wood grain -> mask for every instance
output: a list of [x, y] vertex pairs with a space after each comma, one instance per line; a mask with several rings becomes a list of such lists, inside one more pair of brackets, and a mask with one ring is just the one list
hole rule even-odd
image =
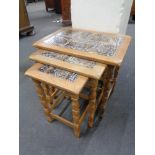
[[41, 54], [42, 50], [38, 50], [38, 51], [30, 55], [30, 59], [40, 63], [47, 64], [63, 69], [74, 72], [87, 77], [96, 79], [100, 79], [105, 70], [106, 66], [106, 65], [100, 63], [96, 63], [96, 65], [92, 68], [88, 68], [81, 65], [73, 64], [72, 64], [68, 62], [64, 62], [64, 61], [53, 58], [46, 57], [42, 55]]
[[[60, 46], [52, 45], [45, 44], [43, 41], [55, 35], [60, 32], [62, 32], [67, 29], [71, 29], [72, 28], [64, 28], [62, 29], [57, 31], [45, 37], [38, 41], [33, 44], [34, 47], [46, 50], [52, 51], [54, 50], [56, 52], [68, 55], [72, 55], [76, 57], [84, 58], [90, 60], [96, 61], [102, 63], [114, 65], [116, 65], [120, 66], [123, 60], [126, 53], [131, 40], [131, 37], [126, 35], [121, 35], [120, 33], [120, 36], [124, 38], [124, 40], [120, 47], [117, 50], [116, 55], [112, 56], [108, 56], [98, 55], [99, 54], [85, 52], [73, 49], [61, 47]], [[101, 34], [111, 35], [115, 35], [117, 34], [108, 33], [104, 33], [92, 31], [76, 29], [72, 29], [75, 30], [78, 30], [82, 32], [93, 32]]]
[[89, 78], [79, 75], [78, 75], [77, 79], [73, 82], [68, 81], [51, 75], [52, 74], [47, 74], [39, 71], [38, 69], [43, 65], [41, 64], [37, 63], [35, 64], [29, 69], [25, 72], [25, 76], [26, 75], [37, 80], [45, 82], [51, 85], [56, 87], [57, 88], [61, 88], [59, 89], [65, 90], [71, 93], [75, 94], [79, 94], [84, 86], [88, 79]]

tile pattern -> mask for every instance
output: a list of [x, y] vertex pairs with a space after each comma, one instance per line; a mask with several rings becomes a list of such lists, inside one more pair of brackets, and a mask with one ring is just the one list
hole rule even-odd
[[44, 51], [40, 53], [42, 54], [40, 55], [42, 55], [46, 57], [54, 58], [59, 60], [73, 64], [79, 65], [89, 68], [94, 68], [94, 67], [96, 64], [96, 62], [83, 59], [75, 57], [62, 54], [55, 53], [55, 52]]
[[72, 73], [64, 70], [59, 69], [49, 65], [44, 65], [40, 67], [39, 70], [40, 71], [45, 73], [50, 74], [59, 78], [61, 78], [72, 82], [76, 80], [78, 76], [76, 73]]
[[78, 50], [81, 51], [91, 53], [93, 53], [106, 56], [114, 56], [117, 52], [117, 50], [122, 43], [123, 41], [123, 36], [122, 38], [119, 34], [115, 35], [92, 32], [90, 32], [75, 30], [69, 29], [65, 29], [48, 38], [42, 41], [46, 44], [51, 45], [61, 46], [60, 47]]

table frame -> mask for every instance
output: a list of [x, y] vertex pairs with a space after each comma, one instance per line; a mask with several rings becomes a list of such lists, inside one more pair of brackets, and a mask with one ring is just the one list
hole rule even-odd
[[[124, 39], [122, 44], [121, 44], [117, 50], [116, 54], [113, 56], [107, 56], [91, 53], [81, 51], [73, 49], [67, 48], [62, 47], [54, 45], [49, 45], [43, 42], [45, 40], [51, 37], [64, 30], [72, 30], [72, 29], [73, 28], [63, 28], [43, 38], [38, 41], [36, 41], [33, 45], [34, 47], [42, 49], [52, 51], [50, 50], [60, 53], [68, 55], [72, 55], [76, 57], [82, 58], [95, 61], [102, 63], [114, 65], [120, 66], [123, 60], [129, 45], [130, 41], [131, 41], [131, 37], [126, 35], [123, 35], [119, 34]], [[78, 31], [85, 32], [92, 32], [102, 34], [116, 35], [118, 34], [111, 33], [106, 33], [93, 31], [77, 29], [73, 29], [73, 30], [80, 30]]]

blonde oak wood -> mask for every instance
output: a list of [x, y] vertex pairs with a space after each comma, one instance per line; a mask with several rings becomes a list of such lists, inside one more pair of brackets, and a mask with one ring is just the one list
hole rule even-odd
[[54, 94], [54, 98], [53, 98], [55, 102], [58, 98], [59, 98], [62, 93], [63, 95], [63, 91], [56, 88], [54, 89], [59, 90], [53, 93]]
[[25, 76], [26, 75], [32, 78], [46, 83], [51, 85], [55, 87], [66, 91], [74, 94], [80, 94], [81, 91], [88, 79], [89, 78], [79, 75], [76, 77], [78, 78], [74, 80], [76, 81], [71, 81], [73, 82], [66, 80], [62, 79], [54, 76], [50, 74], [48, 74], [41, 72], [38, 70], [42, 65], [42, 64], [37, 63], [35, 64], [29, 69], [25, 72]]
[[105, 93], [102, 97], [103, 97], [101, 100], [101, 102], [99, 106], [100, 113], [99, 116], [100, 117], [102, 118], [104, 111], [107, 105], [107, 102], [114, 88], [114, 84], [111, 84], [110, 81], [107, 81], [107, 85], [106, 83], [104, 94]]
[[49, 106], [49, 102], [47, 100], [46, 96], [44, 92], [44, 89], [42, 87], [42, 83], [34, 79], [33, 78], [34, 85], [35, 83], [37, 93], [40, 99], [44, 109], [44, 113], [48, 121], [51, 122], [53, 120], [50, 114], [50, 110], [51, 111]]
[[65, 119], [64, 118], [52, 113], [50, 115], [55, 119], [56, 119], [68, 126], [72, 128], [74, 128], [74, 123], [71, 122]]
[[96, 65], [92, 68], [85, 67], [81, 65], [69, 63], [70, 62], [65, 62], [61, 60], [59, 60], [55, 58], [46, 57], [40, 54], [44, 52], [43, 50], [38, 50], [38, 51], [34, 53], [29, 56], [30, 59], [40, 63], [47, 64], [60, 68], [70, 71], [75, 72], [79, 74], [87, 77], [96, 79], [100, 79], [105, 70], [106, 66], [105, 64], [97, 63], [96, 61]]
[[[91, 108], [89, 108], [90, 110], [90, 115], [89, 122], [88, 126], [91, 127], [93, 126], [94, 119], [94, 115], [96, 110], [96, 108], [98, 104], [99, 102], [100, 104], [101, 97], [103, 93], [101, 93], [101, 96], [100, 94], [98, 102], [94, 101], [93, 102], [92, 104], [90, 101]], [[109, 83], [110, 81], [111, 83], [111, 77], [110, 77], [113, 72], [113, 68], [115, 67], [110, 67], [110, 69], [108, 69], [109, 75], [106, 77], [110, 79]], [[94, 82], [93, 79], [90, 79], [88, 84], [89, 84], [89, 87], [94, 87]], [[95, 97], [93, 98], [96, 98], [96, 88], [97, 90], [96, 86], [95, 88], [91, 88], [93, 89], [91, 90], [95, 92], [90, 95], [93, 96], [95, 95]], [[85, 99], [88, 100], [89, 98], [83, 94], [80, 94], [80, 98], [81, 97]], [[108, 100], [107, 99], [105, 100], [104, 101], [102, 97], [102, 105], [99, 106], [103, 109], [103, 105], [106, 103], [104, 102]], [[83, 119], [85, 116], [86, 115], [83, 115]], [[54, 105], [56, 105], [55, 103]], [[86, 111], [85, 112], [86, 114]]]
[[118, 73], [119, 67], [113, 66], [108, 66], [106, 70], [106, 73], [102, 80], [103, 80], [105, 84], [104, 85], [103, 90], [102, 94], [103, 92], [102, 98], [100, 98], [100, 102], [98, 107], [100, 112], [99, 117], [103, 118], [102, 117], [102, 116], [106, 107], [107, 103], [108, 100], [114, 89], [116, 83], [116, 79], [118, 75]]
[[[96, 97], [98, 81], [103, 73], [100, 72], [100, 75], [95, 75], [98, 70], [91, 70], [80, 68], [79, 69], [79, 65], [70, 64], [59, 60], [55, 60], [54, 58], [50, 58], [41, 56], [39, 56], [40, 50], [30, 56], [30, 59], [46, 64], [52, 65], [67, 70], [75, 72], [79, 74], [77, 79], [73, 82], [69, 82], [69, 81], [54, 77], [51, 75], [38, 71], [38, 68], [41, 67], [41, 64], [36, 64], [26, 72], [26, 76], [27, 75], [37, 80], [44, 82], [53, 86], [59, 89], [67, 91], [67, 93], [72, 102], [72, 111], [73, 123], [59, 116], [52, 113], [52, 111], [49, 116], [49, 110], [46, 106], [45, 111], [46, 116], [51, 119], [57, 119], [74, 129], [75, 136], [78, 137], [80, 136], [80, 127], [87, 113], [89, 112], [89, 117], [88, 126], [93, 128], [94, 118], [95, 113], [98, 103], [101, 111], [104, 111], [107, 102], [116, 82], [117, 74], [118, 74], [118, 70], [123, 60], [127, 50], [129, 44], [131, 40], [131, 37], [121, 35], [124, 39], [122, 44], [117, 50], [114, 56], [105, 56], [92, 53], [85, 52], [67, 48], [59, 47], [61, 46], [47, 45], [43, 41], [56, 34], [63, 31], [62, 29], [34, 43], [34, 46], [38, 48], [68, 55], [95, 61], [97, 62], [97, 67], [99, 66], [98, 64], [102, 63], [100, 67], [105, 64], [107, 64], [103, 71], [107, 70], [107, 74], [103, 76], [104, 84], [104, 88], [101, 88], [101, 94], [96, 102]], [[89, 99], [89, 103], [85, 110], [81, 116], [80, 115], [79, 97], [81, 97]], [[91, 87], [91, 92], [89, 98], [81, 93], [82, 88], [87, 85]], [[44, 97], [41, 97], [41, 99], [46, 101], [45, 107], [49, 101], [49, 97], [45, 88], [44, 93]], [[56, 103], [52, 106], [55, 108]], [[87, 84], [89, 78], [90, 82]], [[85, 31], [84, 29], [79, 31]], [[108, 34], [111, 35], [116, 35], [114, 34]], [[66, 29], [71, 29], [70, 27]], [[93, 32], [95, 31], [90, 31]], [[97, 33], [99, 32], [94, 32]]]
[[[102, 63], [107, 64], [114, 67], [118, 66], [118, 68], [121, 64], [123, 60], [127, 50], [129, 44], [131, 40], [131, 37], [127, 36], [120, 35], [125, 38], [122, 44], [118, 49], [115, 56], [106, 56], [98, 55], [93, 53], [93, 54], [81, 51], [79, 51], [71, 49], [61, 47], [57, 46], [51, 45], [49, 47], [45, 48], [44, 44], [42, 47], [43, 40], [45, 40], [52, 36], [53, 36], [60, 32], [63, 32], [64, 29], [62, 29], [40, 40], [42, 42], [37, 42], [41, 45], [37, 47], [39, 47], [43, 49], [50, 49], [51, 51], [51, 46], [55, 51], [56, 52], [66, 54], [67, 54], [90, 60], [94, 60]], [[116, 81], [117, 80], [111, 79], [114, 77], [109, 77], [109, 81], [111, 85], [113, 82], [115, 85]], [[104, 97], [104, 95], [103, 90], [99, 98], [99, 102], [100, 102], [102, 93]], [[108, 33], [110, 35], [114, 35], [116, 34]], [[86, 30], [80, 30], [81, 32]], [[113, 92], [114, 89], [113, 88], [111, 92]], [[95, 32], [93, 31], [87, 31], [90, 32]], [[70, 29], [72, 28], [68, 28], [66, 29]], [[36, 45], [35, 43], [34, 45]], [[61, 51], [60, 49], [61, 48]]]
[[65, 97], [64, 94], [63, 92], [62, 95], [61, 93], [57, 99], [53, 101], [53, 105], [51, 106], [51, 110], [52, 110], [58, 106], [64, 98]]
[[88, 105], [83, 113], [80, 118], [79, 123], [81, 125], [83, 123], [84, 119], [86, 116], [86, 115], [90, 108], [90, 105]]
[[89, 100], [89, 96], [88, 96], [83, 93], [82, 92], [79, 96], [81, 97], [79, 98], [82, 98], [86, 100]]
[[74, 133], [76, 137], [79, 137], [80, 135], [80, 107], [78, 99], [79, 101], [79, 97], [77, 96], [73, 96], [71, 97], [72, 103], [72, 114], [74, 126]]
[[[56, 31], [56, 32], [49, 35], [43, 38], [38, 41], [37, 41], [32, 45], [35, 47], [41, 49], [52, 51], [54, 50], [56, 52], [68, 55], [72, 55], [76, 57], [84, 58], [90, 60], [96, 61], [102, 63], [114, 65], [120, 66], [123, 61], [125, 55], [127, 51], [129, 44], [131, 40], [131, 37], [126, 35], [122, 35], [120, 34], [124, 39], [122, 44], [121, 45], [117, 50], [116, 54], [113, 56], [105, 56], [92, 53], [85, 52], [73, 49], [61, 47], [57, 45], [49, 45], [43, 42], [45, 40], [55, 35], [60, 32], [62, 32], [67, 29], [71, 29], [73, 28], [63, 28], [63, 29]], [[104, 33], [92, 31], [86, 30], [74, 29], [72, 30], [78, 30], [82, 32], [84, 31], [87, 32], [93, 32], [101, 34], [115, 35], [117, 34], [108, 33]]]
[[[79, 95], [76, 95], [67, 93], [67, 97], [68, 95], [70, 99], [71, 97], [72, 115], [72, 122], [66, 119], [61, 116], [69, 106], [69, 104], [64, 107], [60, 113], [59, 115], [55, 114], [52, 112], [57, 105], [57, 102], [51, 104], [51, 99], [52, 101], [54, 97], [50, 95], [54, 94], [51, 91], [51, 85], [49, 85], [46, 83], [36, 80], [32, 78], [33, 82], [34, 81], [38, 95], [39, 96], [41, 101], [44, 108], [45, 117], [46, 116], [48, 121], [50, 122], [54, 119], [55, 119], [74, 129], [74, 133], [76, 137], [80, 137], [80, 127], [83, 122], [86, 115], [92, 107], [91, 108], [91, 104], [88, 104], [85, 108], [85, 109], [81, 115], [80, 112], [80, 108], [79, 99]], [[58, 97], [62, 99], [64, 99], [60, 97], [64, 97], [65, 93], [66, 92], [60, 90], [61, 94]], [[52, 88], [53, 92], [57, 91], [57, 89], [53, 87]]]
[[51, 100], [53, 100], [55, 96], [59, 91], [58, 89], [52, 89], [54, 90], [50, 90], [50, 93], [49, 91], [51, 98]]
[[[81, 93], [80, 92], [79, 97], [85, 100], [89, 100], [89, 96], [83, 93]], [[65, 95], [65, 96], [69, 98], [70, 96], [70, 94], [66, 92]]]
[[[42, 65], [43, 64], [35, 63], [25, 74], [28, 76], [32, 78], [36, 86], [38, 95], [39, 96], [41, 101], [44, 108], [44, 112], [47, 119], [50, 123], [53, 119], [55, 119], [74, 129], [74, 133], [76, 137], [80, 137], [80, 127], [83, 121], [90, 109], [93, 110], [92, 104], [88, 104], [85, 108], [83, 113], [81, 115], [80, 113], [80, 109], [79, 98], [81, 90], [84, 86], [88, 80], [88, 78], [81, 78], [84, 76], [78, 76], [78, 82], [75, 80], [74, 82], [70, 82], [70, 85], [67, 80], [63, 80], [63, 87], [62, 85], [62, 81], [58, 80], [59, 79], [58, 77], [54, 77], [46, 73], [41, 72], [38, 70]], [[71, 98], [72, 114], [72, 122], [66, 119], [61, 116], [67, 108], [70, 105], [68, 105], [64, 107], [59, 115], [54, 114], [53, 111], [60, 103], [66, 96], [67, 94], [67, 98]], [[78, 92], [76, 88], [73, 92], [72, 86], [68, 86], [73, 84], [75, 88], [78, 87]], [[94, 95], [93, 93], [91, 98], [91, 95], [88, 99], [90, 98], [94, 101]]]
[[95, 112], [97, 107], [96, 101], [96, 97], [97, 93], [96, 95], [97, 92], [98, 80], [92, 79], [91, 93], [90, 94], [89, 98], [90, 110], [90, 114], [88, 122], [88, 126], [91, 127], [93, 127], [94, 121]]
[[115, 65], [112, 81], [111, 79], [112, 89], [110, 93], [110, 97], [111, 96], [114, 90], [116, 83], [116, 82], [118, 75], [120, 67], [116, 66]]

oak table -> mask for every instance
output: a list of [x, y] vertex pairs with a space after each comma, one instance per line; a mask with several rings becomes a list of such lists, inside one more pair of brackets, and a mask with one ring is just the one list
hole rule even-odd
[[71, 71], [89, 78], [88, 82], [86, 83], [85, 87], [89, 89], [89, 95], [84, 92], [80, 94], [80, 97], [84, 98], [86, 100], [91, 100], [93, 99], [92, 105], [90, 109], [90, 114], [91, 112], [90, 119], [91, 120], [90, 123], [88, 125], [89, 127], [93, 127], [94, 117], [96, 110], [96, 109], [100, 103], [104, 92], [104, 87], [100, 85], [100, 88], [98, 85], [98, 81], [102, 78], [106, 71], [107, 66], [103, 64], [88, 60], [75, 57], [57, 53], [50, 51], [43, 50], [39, 50], [30, 55], [30, 59], [40, 63], [45, 64], [51, 65], [55, 67], [57, 67], [61, 69], [65, 69], [67, 71]]
[[71, 56], [66, 55], [57, 53], [54, 51], [40, 50], [35, 51], [37, 52], [32, 53], [29, 57], [29, 59], [45, 64], [51, 65], [56, 67], [70, 71], [72, 71], [84, 76], [95, 79], [99, 80], [102, 76], [106, 68], [106, 65], [101, 63], [96, 62]]
[[131, 37], [126, 35], [107, 33], [98, 32], [92, 31], [83, 30], [68, 28], [63, 28], [41, 39], [33, 44], [33, 46], [37, 48], [51, 51], [51, 50], [62, 54], [71, 55], [77, 57], [84, 58], [90, 60], [96, 61], [101, 63], [120, 66], [123, 60], [130, 42], [131, 41]]
[[[26, 71], [25, 75], [26, 75], [33, 79], [34, 83], [35, 83], [37, 92], [42, 104], [44, 108], [44, 111], [48, 121], [50, 121], [50, 122], [54, 119], [56, 119], [74, 129], [75, 136], [79, 137], [80, 135], [80, 126], [82, 123], [87, 113], [89, 108], [91, 108], [91, 100], [90, 102], [85, 109], [81, 115], [80, 112], [80, 102], [79, 104], [80, 93], [82, 90], [88, 79], [88, 78], [74, 73], [65, 71], [60, 69], [58, 69], [52, 66], [36, 63]], [[64, 108], [60, 113], [59, 115], [54, 113], [53, 110], [60, 104], [61, 100], [65, 98], [66, 96], [67, 95], [71, 101], [72, 113], [73, 121], [70, 121], [62, 117], [62, 115], [67, 107], [68, 105], [64, 107]], [[54, 104], [53, 99], [58, 91], [58, 90], [61, 91], [61, 99], [55, 103]]]
[[[87, 30], [75, 29], [68, 27], [69, 28], [64, 28], [57, 31], [37, 41], [32, 45], [35, 47], [43, 50], [47, 50], [51, 52], [55, 52], [57, 53], [84, 59], [91, 61], [94, 61], [99, 64], [97, 66], [101, 64], [105, 64], [107, 65], [107, 69], [106, 74], [103, 79], [104, 79], [104, 94], [101, 100], [99, 107], [101, 114], [101, 118], [104, 111], [107, 101], [112, 93], [114, 89], [116, 83], [116, 79], [119, 71], [119, 69], [123, 61], [124, 57], [126, 53], [132, 37], [125, 35], [111, 33], [107, 33], [91, 31]], [[47, 57], [46, 60], [40, 59], [43, 62], [48, 64], [49, 62], [53, 64], [54, 66], [56, 63], [58, 67], [68, 69], [74, 70], [79, 73], [88, 77], [87, 72], [83, 72], [79, 66], [79, 71], [77, 68], [63, 65], [59, 63], [53, 61], [49, 61]], [[32, 56], [30, 56], [30, 58], [38, 60], [37, 56], [35, 54]], [[96, 75], [97, 75], [95, 71], [91, 71]], [[93, 76], [93, 78], [95, 77], [97, 76]]]

